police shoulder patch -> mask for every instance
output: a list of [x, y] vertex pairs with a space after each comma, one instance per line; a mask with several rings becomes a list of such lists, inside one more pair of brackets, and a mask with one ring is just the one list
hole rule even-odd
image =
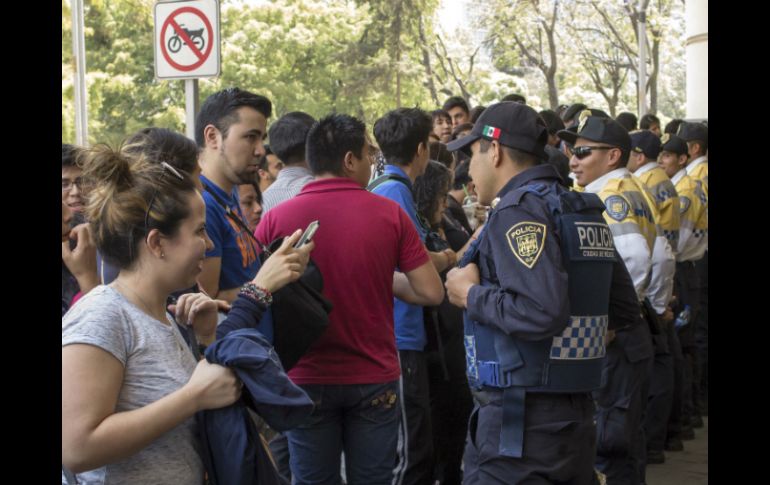
[[617, 195], [611, 195], [605, 200], [606, 212], [611, 218], [617, 221], [622, 221], [627, 217], [630, 209], [629, 203], [622, 197]]
[[506, 233], [508, 243], [513, 253], [520, 262], [530, 269], [535, 265], [543, 250], [547, 229], [544, 224], [530, 221], [525, 221], [513, 225]]
[[689, 198], [685, 196], [679, 196], [680, 204], [680, 214], [684, 214], [689, 208], [691, 204], [691, 202]]

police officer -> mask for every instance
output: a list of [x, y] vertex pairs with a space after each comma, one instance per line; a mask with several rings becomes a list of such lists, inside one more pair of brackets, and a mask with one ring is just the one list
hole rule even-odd
[[[701, 414], [707, 414], [703, 400], [707, 398], [708, 336], [708, 243], [706, 238], [706, 250], [703, 257], [695, 262], [695, 266], [699, 279], [700, 309], [695, 318], [694, 326], [696, 354], [696, 365], [694, 369], [694, 406], [692, 420], [695, 428], [703, 426]], [[679, 136], [687, 143], [690, 160], [686, 166], [687, 175], [699, 183], [706, 198], [706, 207], [708, 207], [708, 129], [706, 124], [685, 122], [679, 128]]]
[[[655, 353], [650, 376], [650, 388], [644, 421], [644, 428], [646, 440], [646, 463], [663, 463], [665, 459], [663, 449], [666, 436], [666, 429], [672, 405], [674, 390], [674, 363], [672, 351], [674, 328], [673, 313], [669, 305], [672, 295], [675, 266], [669, 266], [667, 277], [671, 283], [652, 296], [651, 304], [657, 316], [659, 331], [652, 336]], [[675, 187], [663, 169], [658, 166], [657, 161], [661, 146], [660, 138], [649, 130], [639, 130], [630, 133], [632, 149], [627, 167], [650, 194], [651, 207], [656, 209], [656, 222], [659, 232], [663, 232], [674, 254], [678, 244], [680, 221], [679, 199]]]
[[446, 285], [450, 302], [464, 309], [464, 325], [468, 381], [474, 398], [464, 459], [464, 484], [561, 483], [587, 484], [592, 482], [596, 430], [593, 420], [595, 407], [589, 391], [599, 387], [609, 328], [635, 325], [638, 317], [638, 304], [631, 279], [617, 257], [609, 229], [601, 216], [603, 206], [596, 195], [570, 192], [560, 186], [558, 174], [552, 166], [543, 164], [547, 130], [543, 121], [532, 108], [517, 103], [503, 102], [489, 106], [477, 121], [469, 135], [448, 145], [448, 150], [471, 149], [471, 170], [480, 203], [493, 206], [485, 225], [462, 258], [459, 267], [449, 272]]
[[[686, 304], [690, 307], [689, 313], [691, 321], [677, 330], [677, 337], [680, 343], [683, 361], [681, 369], [676, 369], [675, 388], [675, 396], [669, 423], [667, 449], [674, 451], [683, 449], [680, 439], [692, 439], [694, 436], [688, 412], [692, 412], [692, 378], [694, 355], [694, 332], [693, 328], [699, 313], [700, 299], [698, 291], [699, 277], [696, 266], [703, 257], [707, 247], [708, 227], [706, 196], [702, 189], [702, 185], [688, 175], [686, 168], [689, 155], [686, 142], [677, 136], [664, 133], [659, 160], [659, 164], [674, 183], [680, 200], [680, 218], [681, 222], [675, 283], [678, 304], [675, 309], [677, 314], [683, 312]], [[675, 366], [680, 363], [675, 360]]]
[[[628, 132], [614, 120], [591, 115], [590, 110], [580, 114], [577, 129], [560, 131], [558, 135], [567, 142], [574, 144], [570, 165], [577, 183], [588, 193], [598, 194], [606, 206], [605, 219], [611, 230], [615, 246], [633, 280], [640, 304], [645, 298], [652, 280], [653, 248], [665, 238], [658, 238], [652, 211], [643, 193], [644, 189], [637, 184], [626, 167], [630, 155], [631, 143]], [[628, 331], [618, 332], [616, 345], [609, 346], [603, 369], [607, 378], [600, 391], [596, 393], [598, 407], [597, 418], [597, 468], [606, 475], [607, 484], [624, 483], [636, 484], [641, 482], [644, 463], [644, 437], [642, 423], [649, 383], [649, 368], [653, 355], [650, 325], [637, 325]], [[658, 251], [659, 256], [666, 251]]]

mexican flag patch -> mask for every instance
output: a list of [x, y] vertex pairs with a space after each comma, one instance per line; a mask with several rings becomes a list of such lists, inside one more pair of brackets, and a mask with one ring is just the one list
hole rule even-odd
[[489, 125], [485, 125], [482, 132], [483, 136], [485, 136], [494, 139], [499, 139], [500, 133], [500, 129]]

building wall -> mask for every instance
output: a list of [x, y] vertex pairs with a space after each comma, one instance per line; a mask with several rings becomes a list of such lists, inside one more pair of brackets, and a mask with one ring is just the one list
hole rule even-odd
[[686, 119], [708, 119], [708, 0], [687, 0], [685, 6], [686, 42]]

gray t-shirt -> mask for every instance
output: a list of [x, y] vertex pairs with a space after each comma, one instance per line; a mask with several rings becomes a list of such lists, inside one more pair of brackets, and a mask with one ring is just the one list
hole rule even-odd
[[[62, 318], [62, 347], [71, 344], [90, 344], [107, 351], [124, 365], [124, 376], [115, 411], [119, 412], [133, 410], [151, 404], [186, 384], [197, 364], [175, 324], [164, 324], [144, 313], [111, 287], [99, 285], [79, 300]], [[198, 452], [199, 447], [194, 419], [190, 418], [160, 437], [138, 453], [125, 460], [76, 475], [81, 484], [199, 484], [203, 482], [204, 468]]]

